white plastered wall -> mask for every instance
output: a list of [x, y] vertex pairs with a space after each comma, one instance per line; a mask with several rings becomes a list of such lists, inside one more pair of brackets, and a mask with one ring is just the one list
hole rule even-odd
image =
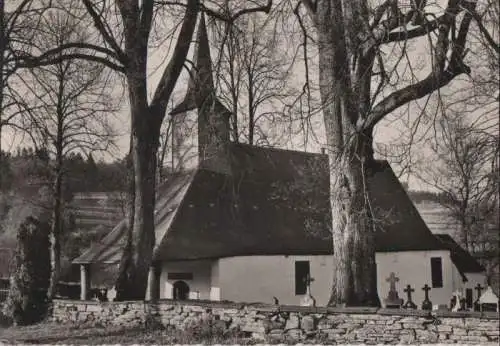
[[382, 306], [385, 306], [385, 300], [389, 291], [389, 284], [386, 280], [393, 271], [399, 279], [396, 286], [399, 296], [406, 302], [407, 294], [403, 291], [409, 283], [414, 290], [412, 296], [412, 301], [420, 307], [424, 299], [424, 292], [421, 288], [426, 284], [432, 287], [431, 257], [441, 257], [442, 261], [443, 288], [433, 288], [429, 292], [429, 297], [433, 305], [442, 304], [449, 304], [454, 288], [456, 279], [453, 270], [455, 269], [450, 257], [450, 252], [447, 250], [437, 250], [433, 251], [418, 251], [396, 252], [376, 252], [377, 274], [377, 287]]
[[218, 271], [218, 284], [221, 299], [240, 302], [252, 302], [273, 303], [273, 297], [277, 298], [280, 304], [293, 305], [299, 305], [303, 295], [295, 295], [295, 261], [310, 261], [310, 275], [314, 280], [311, 284], [311, 294], [316, 300], [317, 306], [323, 306], [327, 304], [330, 295], [333, 273], [333, 257], [329, 255], [293, 256], [276, 255], [274, 256], [246, 256], [223, 258], [219, 260]]
[[211, 268], [213, 260], [204, 260], [198, 261], [163, 262], [160, 279], [160, 299], [169, 299], [173, 298], [173, 285], [176, 280], [168, 280], [168, 273], [193, 273], [193, 280], [181, 280], [188, 284], [191, 296], [198, 295], [199, 299], [210, 300], [211, 280]]

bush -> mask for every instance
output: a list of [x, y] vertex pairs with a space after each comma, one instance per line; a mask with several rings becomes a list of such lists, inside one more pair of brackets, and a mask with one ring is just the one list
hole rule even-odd
[[5, 315], [18, 325], [23, 325], [35, 323], [41, 320], [45, 315], [48, 307], [47, 292], [49, 286], [50, 270], [49, 236], [50, 226], [46, 223], [42, 223], [32, 217], [28, 217], [19, 228], [17, 236], [17, 247], [10, 273], [10, 287], [3, 311]]

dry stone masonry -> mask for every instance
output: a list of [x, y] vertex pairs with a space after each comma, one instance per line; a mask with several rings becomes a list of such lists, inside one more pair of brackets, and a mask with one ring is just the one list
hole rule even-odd
[[118, 325], [128, 327], [153, 323], [164, 327], [185, 330], [197, 325], [204, 324], [223, 332], [236, 331], [246, 336], [268, 341], [285, 341], [289, 340], [312, 343], [364, 343], [369, 344], [390, 343], [405, 344], [428, 343], [451, 343], [472, 344], [499, 343], [499, 318], [497, 313], [487, 313], [469, 312], [458, 313], [438, 311], [432, 315], [425, 311], [411, 310], [364, 308], [332, 308], [223, 303], [196, 301], [180, 301], [162, 300], [156, 303], [140, 302], [106, 302], [55, 300], [53, 307], [53, 318], [56, 322], [86, 324], [98, 326]]

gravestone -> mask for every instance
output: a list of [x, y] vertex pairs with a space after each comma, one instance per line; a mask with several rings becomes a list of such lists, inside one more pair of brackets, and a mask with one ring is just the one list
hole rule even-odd
[[390, 288], [388, 293], [388, 297], [384, 300], [385, 302], [386, 308], [400, 308], [403, 303], [403, 299], [399, 299], [398, 293], [396, 289], [396, 284], [399, 280], [400, 279], [396, 276], [394, 272], [391, 272], [389, 276], [386, 280], [390, 284]]
[[462, 311], [461, 308], [462, 293], [460, 290], [456, 290], [453, 294], [454, 299], [452, 299], [453, 303], [454, 303], [451, 308], [451, 311], [454, 312]]
[[428, 293], [431, 289], [426, 283], [422, 289], [423, 291], [424, 289], [425, 298], [424, 296], [424, 300], [422, 303], [422, 307], [421, 305], [422, 310], [432, 310], [433, 305], [429, 298], [429, 293]]
[[499, 300], [498, 298], [493, 291], [491, 287], [492, 286], [488, 286], [484, 293], [483, 293], [479, 299], [480, 309], [480, 311], [489, 311], [498, 312], [499, 310]]
[[107, 297], [108, 301], [112, 302], [116, 299], [117, 293], [117, 292], [114, 286], [112, 288], [107, 291]]
[[306, 294], [302, 298], [300, 302], [300, 305], [303, 306], [314, 306], [316, 305], [316, 301], [314, 297], [311, 295], [310, 290], [310, 286], [312, 281], [314, 281], [314, 278], [311, 278], [310, 275], [307, 275], [306, 282], [307, 287], [306, 290]]
[[406, 309], [417, 309], [417, 308], [416, 304], [412, 301], [412, 292], [416, 291], [408, 284], [406, 288], [404, 290], [407, 294], [407, 301], [404, 305], [403, 307]]

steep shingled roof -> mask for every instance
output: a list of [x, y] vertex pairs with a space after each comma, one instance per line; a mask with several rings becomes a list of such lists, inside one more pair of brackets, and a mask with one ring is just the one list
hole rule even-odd
[[456, 266], [458, 270], [462, 273], [480, 273], [485, 271], [485, 268], [467, 251], [460, 246], [450, 235], [446, 234], [434, 234], [450, 251], [452, 260]]
[[[158, 188], [158, 196], [156, 204], [156, 211], [155, 215], [156, 221], [156, 239], [161, 239], [164, 235], [163, 230], [168, 228], [169, 223], [172, 221], [178, 206], [182, 203], [184, 195], [193, 177], [195, 172], [192, 171], [181, 174], [174, 175]], [[125, 245], [126, 233], [126, 223], [123, 219], [112, 231], [99, 242], [91, 247], [80, 256], [73, 261], [74, 264], [97, 263], [106, 263], [110, 264], [119, 262]]]
[[[331, 254], [332, 250], [330, 227], [328, 167], [326, 155], [257, 147], [241, 144], [230, 144], [228, 149], [233, 174], [226, 174], [205, 169], [200, 169], [166, 183], [159, 195], [157, 210], [155, 260], [187, 260], [245, 255], [268, 255]], [[430, 232], [387, 162], [378, 160], [372, 168], [372, 177], [367, 183], [379, 231], [376, 236], [376, 251], [410, 251], [447, 249]], [[73, 263], [88, 263], [98, 261], [119, 260], [119, 255], [110, 255], [111, 248], [119, 249], [114, 245], [117, 233], [124, 234], [118, 226], [102, 241], [104, 249], [91, 249]]]

